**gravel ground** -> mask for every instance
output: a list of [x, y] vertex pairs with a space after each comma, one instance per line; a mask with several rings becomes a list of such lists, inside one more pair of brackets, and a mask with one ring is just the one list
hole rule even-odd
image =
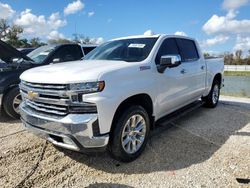
[[215, 109], [209, 109], [196, 105], [184, 115], [170, 122], [168, 121], [162, 122], [153, 132], [145, 151], [140, 158], [133, 162], [128, 164], [120, 163], [110, 158], [107, 153], [97, 154], [89, 156], [57, 148], [41, 139], [24, 130], [21, 125], [20, 121], [12, 121], [2, 115], [0, 121], [0, 187], [116, 187], [230, 187], [250, 187], [250, 184], [238, 183], [236, 178], [250, 179], [250, 104], [241, 106], [244, 101], [236, 102], [232, 100], [225, 102], [225, 98]]

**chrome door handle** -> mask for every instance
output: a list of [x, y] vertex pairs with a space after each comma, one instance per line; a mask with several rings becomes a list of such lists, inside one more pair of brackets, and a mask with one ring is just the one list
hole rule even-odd
[[182, 73], [180, 74], [184, 74], [187, 73], [186, 69], [182, 69], [180, 72]]

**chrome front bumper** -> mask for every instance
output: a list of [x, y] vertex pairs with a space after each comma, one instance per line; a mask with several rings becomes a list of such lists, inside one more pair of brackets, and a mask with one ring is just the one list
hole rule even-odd
[[107, 134], [99, 136], [93, 136], [93, 132], [92, 125], [97, 119], [97, 114], [70, 114], [62, 118], [52, 117], [54, 116], [48, 117], [43, 116], [45, 115], [37, 114], [26, 107], [24, 101], [20, 106], [21, 119], [24, 125], [28, 130], [32, 132], [38, 136], [43, 138], [53, 143], [54, 145], [72, 150], [79, 151], [94, 150], [94, 151], [105, 148], [107, 146], [109, 139], [109, 135]]

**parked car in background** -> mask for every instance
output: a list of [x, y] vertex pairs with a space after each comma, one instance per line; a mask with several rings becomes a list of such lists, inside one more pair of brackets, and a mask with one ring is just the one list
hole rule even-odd
[[87, 150], [94, 151], [107, 148], [115, 159], [127, 162], [134, 160], [142, 153], [148, 140], [150, 131], [154, 126], [155, 122], [166, 115], [179, 109], [201, 98], [208, 107], [215, 108], [218, 102], [223, 79], [223, 70], [224, 64], [222, 59], [205, 60], [197, 43], [193, 38], [165, 35], [156, 35], [154, 36], [136, 36], [117, 39], [102, 44], [87, 55], [84, 61], [45, 66], [26, 71], [22, 74], [20, 87], [22, 96], [24, 100], [20, 106], [22, 122], [29, 130], [58, 146], [73, 150], [84, 152]]
[[[39, 66], [57, 63], [64, 62], [79, 60], [83, 58], [85, 54], [89, 53], [89, 48], [93, 48], [95, 46], [91, 45], [90, 46], [86, 45], [82, 46], [77, 44], [66, 44], [48, 45], [42, 46], [30, 52], [27, 56], [22, 53], [11, 46], [7, 44], [0, 40], [0, 57], [1, 61], [0, 66], [0, 107], [10, 116], [14, 118], [19, 118], [19, 105], [21, 102], [21, 96], [19, 92], [19, 86], [20, 81], [19, 77], [23, 71], [32, 68]], [[86, 49], [86, 52], [83, 51]]]
[[31, 52], [37, 48], [19, 48], [17, 49], [25, 55], [29, 54]]
[[96, 48], [98, 46], [96, 45], [90, 45], [92, 44], [87, 45], [83, 44], [85, 45], [81, 45], [82, 49], [83, 49], [84, 55], [86, 55]]

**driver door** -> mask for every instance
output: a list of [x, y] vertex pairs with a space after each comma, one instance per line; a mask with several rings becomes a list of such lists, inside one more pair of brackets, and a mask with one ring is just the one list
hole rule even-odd
[[[192, 91], [191, 79], [189, 73], [185, 70], [187, 69], [186, 64], [181, 63], [179, 66], [171, 68], [166, 68], [164, 72], [162, 73], [157, 73], [158, 81], [158, 93], [159, 93], [157, 101], [158, 101], [158, 111], [159, 117], [161, 117], [169, 113], [174, 111], [179, 108], [183, 106], [183, 105], [186, 101], [186, 96], [191, 89]], [[161, 56], [170, 55], [179, 55], [180, 53], [175, 38], [168, 38], [163, 41], [163, 42], [160, 47], [155, 60], [156, 65], [159, 66]]]

